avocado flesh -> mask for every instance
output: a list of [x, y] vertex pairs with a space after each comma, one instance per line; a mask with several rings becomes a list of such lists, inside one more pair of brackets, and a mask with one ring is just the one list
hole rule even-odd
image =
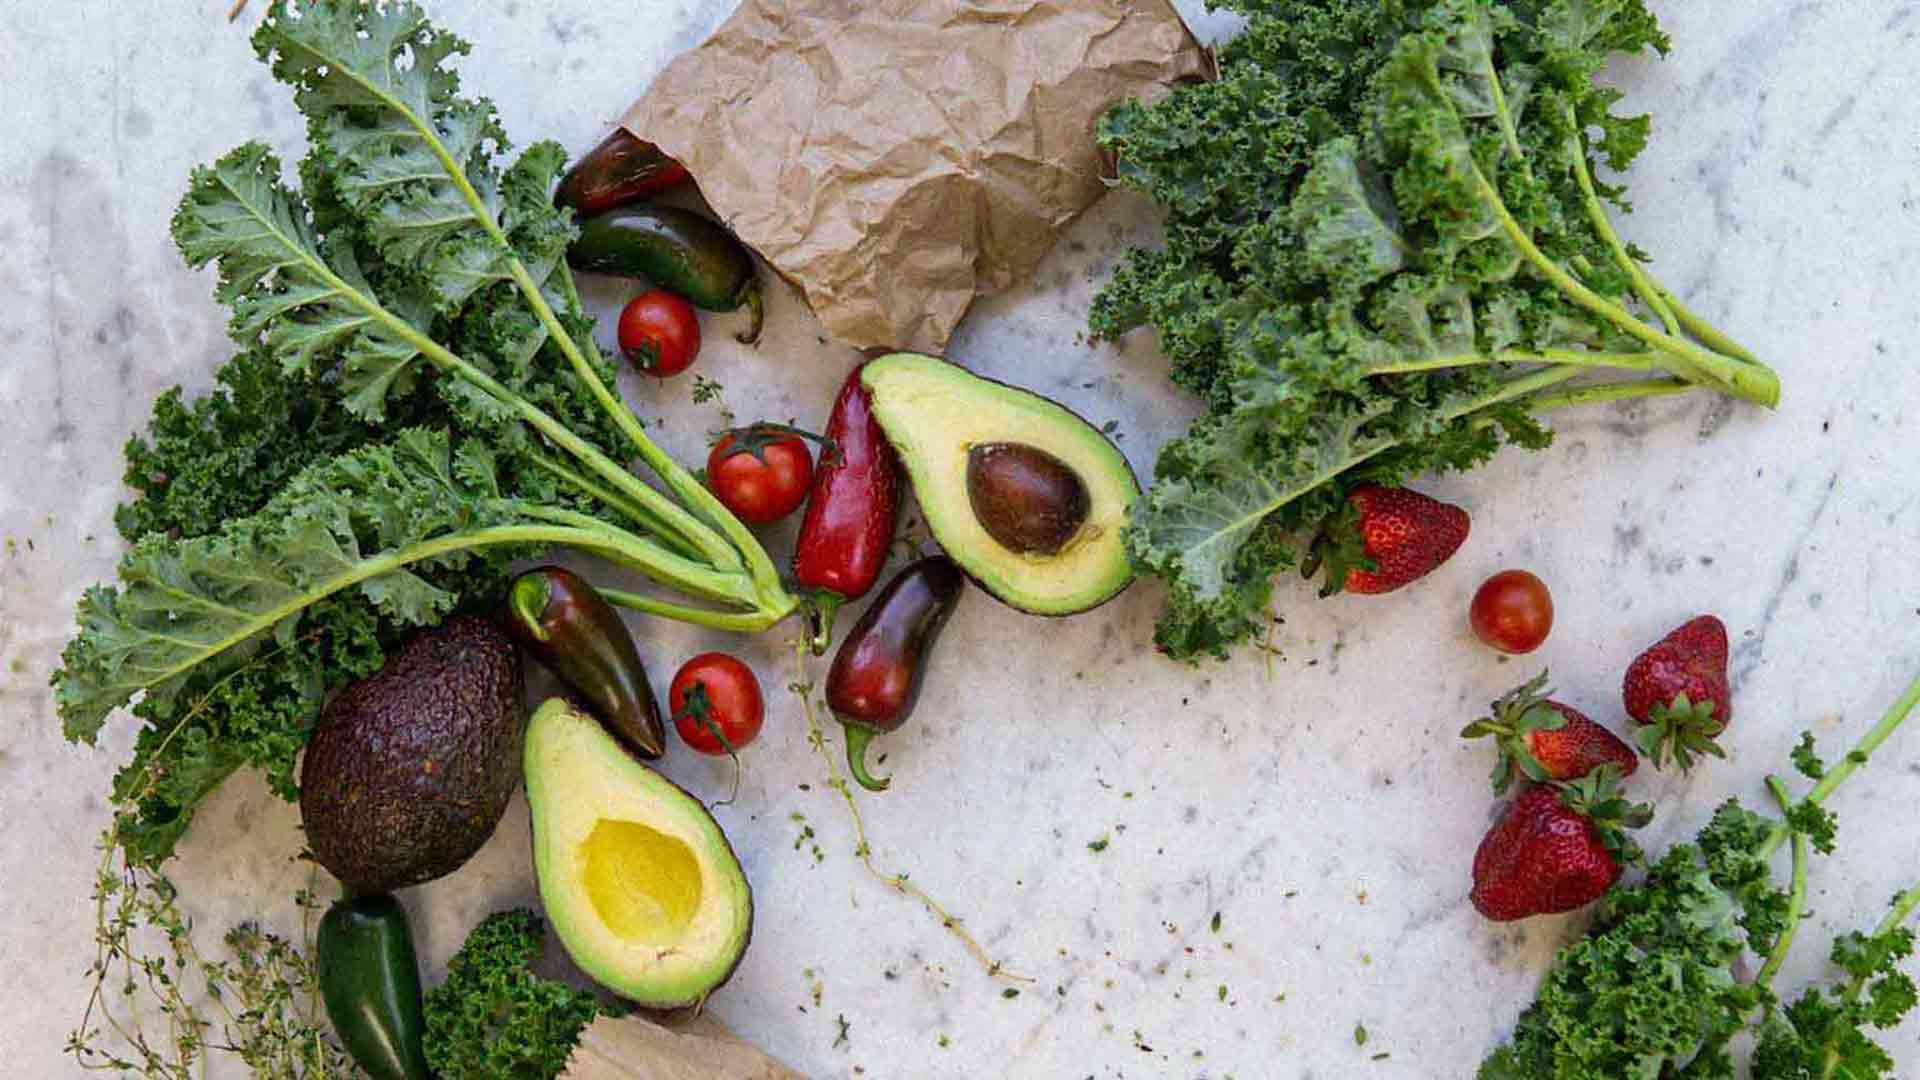
[[[1068, 615], [1094, 608], [1123, 590], [1134, 577], [1122, 535], [1127, 516], [1140, 488], [1127, 460], [1099, 429], [1066, 408], [1040, 395], [972, 374], [957, 365], [921, 354], [896, 353], [869, 362], [861, 377], [871, 396], [874, 414], [906, 468], [930, 531], [948, 554], [989, 594], [1017, 609], [1040, 615]], [[1085, 521], [1057, 553], [1014, 551], [995, 540], [975, 515], [968, 487], [968, 457], [975, 445], [1019, 443], [1042, 450], [1069, 467], [1084, 485], [1089, 503]]]
[[724, 832], [698, 800], [630, 755], [593, 718], [555, 698], [536, 711], [525, 739], [525, 775], [533, 822], [535, 867], [546, 915], [575, 964], [590, 977], [621, 996], [650, 1008], [669, 1009], [697, 1004], [732, 975], [750, 939], [753, 913], [749, 884]]

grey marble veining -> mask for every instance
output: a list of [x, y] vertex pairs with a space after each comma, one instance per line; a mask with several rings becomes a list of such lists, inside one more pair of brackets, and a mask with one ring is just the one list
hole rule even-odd
[[[1468, 858], [1489, 817], [1484, 755], [1452, 737], [1486, 700], [1545, 664], [1568, 699], [1617, 724], [1619, 672], [1640, 646], [1697, 609], [1719, 611], [1737, 636], [1738, 716], [1725, 763], [1637, 784], [1662, 809], [1648, 842], [1684, 837], [1729, 793], [1757, 800], [1802, 726], [1836, 739], [1863, 728], [1920, 667], [1920, 467], [1920, 7], [1908, 0], [1835, 0], [1816, 4], [1662, 4], [1675, 55], [1618, 64], [1611, 77], [1657, 121], [1652, 146], [1629, 178], [1638, 211], [1621, 226], [1693, 305], [1780, 369], [1786, 397], [1773, 415], [1699, 395], [1561, 416], [1558, 446], [1425, 486], [1474, 512], [1473, 540], [1433, 578], [1393, 598], [1320, 601], [1288, 585], [1278, 653], [1190, 671], [1159, 660], [1147, 646], [1159, 592], [1150, 584], [1070, 623], [1034, 621], [972, 594], [954, 619], [911, 727], [885, 744], [896, 788], [866, 803], [877, 852], [960, 912], [992, 951], [1038, 981], [1007, 1000], [924, 914], [857, 872], [842, 810], [822, 787], [791, 699], [777, 693], [737, 803], [718, 811], [757, 891], [754, 946], [712, 1008], [725, 1022], [812, 1075], [885, 1077], [1463, 1077], [1515, 1018], [1573, 917], [1490, 927], [1464, 904]], [[165, 229], [189, 168], [256, 136], [295, 156], [302, 126], [216, 1], [5, 3], [0, 19], [0, 823], [0, 1072], [29, 1078], [73, 1073], [59, 1050], [82, 1005], [90, 890], [109, 774], [129, 749], [130, 726], [112, 726], [97, 752], [61, 742], [45, 689], [80, 589], [112, 572], [121, 446], [165, 386], [203, 390], [228, 348], [208, 277], [182, 268]], [[476, 41], [467, 84], [494, 98], [518, 141], [551, 136], [584, 150], [655, 70], [725, 17], [726, 1], [430, 3], [438, 17]], [[951, 351], [985, 373], [1052, 393], [1097, 422], [1115, 420], [1140, 471], [1191, 415], [1145, 339], [1092, 348], [1078, 338], [1088, 299], [1125, 242], [1152, 237], [1150, 209], [1117, 195], [1079, 222], [1030, 288], [979, 307]], [[1786, 986], [1818, 972], [1830, 933], [1870, 922], [1919, 864], [1920, 731], [1905, 732], [1840, 798], [1842, 856], [1815, 865], [1810, 923]], [[287, 926], [289, 893], [306, 882], [295, 813], [243, 776], [208, 805], [173, 869], [208, 933], [249, 915]], [[739, 416], [819, 417], [850, 361], [783, 295], [759, 351], [735, 348], [712, 317], [702, 365]], [[491, 844], [463, 871], [406, 895], [432, 976], [481, 914], [534, 898], [525, 803], [517, 802]], [[1553, 584], [1561, 621], [1534, 661], [1504, 664], [1466, 638], [1463, 609], [1474, 584], [1504, 565], [1529, 566]], [[792, 677], [779, 641], [741, 641], [651, 622], [639, 627], [658, 678], [699, 647], [729, 646], [757, 665], [771, 690]], [[686, 399], [686, 382], [623, 387], [676, 454], [692, 460], [717, 416]], [[726, 769], [677, 752], [666, 771], [709, 798], [726, 791]], [[1920, 1023], [1887, 1035], [1903, 1076], [1920, 1075]], [[625, 292], [602, 281], [591, 298], [610, 309]]]

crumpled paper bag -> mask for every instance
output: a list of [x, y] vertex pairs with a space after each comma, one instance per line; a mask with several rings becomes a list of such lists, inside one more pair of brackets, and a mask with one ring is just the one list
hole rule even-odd
[[794, 1072], [744, 1042], [713, 1021], [701, 1015], [675, 1028], [668, 1028], [637, 1015], [599, 1018], [584, 1030], [560, 1080], [805, 1080], [801, 1073]]
[[747, 0], [703, 45], [675, 59], [623, 118], [622, 126], [686, 164], [711, 207], [799, 291], [832, 336], [855, 347], [899, 347], [939, 353], [975, 298], [1007, 289], [1027, 276], [1056, 242], [1057, 232], [1105, 191], [1102, 158], [1093, 138], [1098, 117], [1119, 100], [1160, 95], [1177, 82], [1205, 77], [1211, 61], [1167, 0]]

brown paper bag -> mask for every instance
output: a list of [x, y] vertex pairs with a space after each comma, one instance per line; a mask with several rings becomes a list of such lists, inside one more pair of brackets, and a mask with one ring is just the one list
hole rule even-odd
[[701, 1016], [675, 1028], [665, 1027], [637, 1015], [599, 1019], [585, 1029], [560, 1080], [806, 1080], [800, 1073], [794, 1072], [739, 1039], [716, 1022]]
[[747, 0], [707, 42], [674, 60], [623, 119], [622, 126], [687, 164], [708, 202], [733, 230], [797, 287], [832, 336], [855, 347], [892, 346], [940, 352], [974, 298], [1007, 289], [1030, 274], [1064, 226], [1106, 190], [1093, 134], [1099, 116], [1120, 99], [1157, 96], [1179, 80], [1203, 77], [1210, 61], [1167, 0]]

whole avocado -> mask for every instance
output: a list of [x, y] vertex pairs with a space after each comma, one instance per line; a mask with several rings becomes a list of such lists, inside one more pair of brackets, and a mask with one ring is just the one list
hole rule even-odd
[[300, 806], [310, 848], [316, 860], [355, 893], [381, 892], [426, 882], [454, 871], [485, 843], [500, 820], [519, 781], [524, 725], [522, 668], [512, 642], [493, 622], [477, 616], [457, 616], [408, 640], [379, 671], [341, 691], [325, 708], [302, 762]]

